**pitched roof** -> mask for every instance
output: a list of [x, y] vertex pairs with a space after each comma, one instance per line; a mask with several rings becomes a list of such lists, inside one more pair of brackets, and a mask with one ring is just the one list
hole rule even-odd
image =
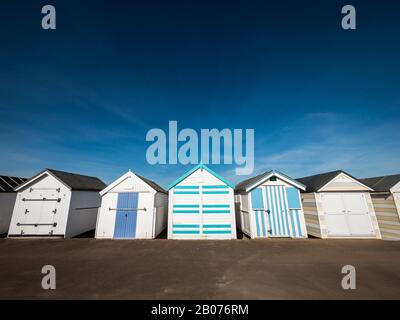
[[99, 191], [106, 187], [105, 183], [96, 177], [88, 176], [72, 173], [51, 169], [45, 169], [27, 181], [22, 185], [26, 185], [33, 181], [46, 172], [50, 173], [52, 175], [61, 181], [66, 185], [73, 190]]
[[398, 183], [400, 182], [400, 174], [395, 174], [397, 175], [391, 175], [375, 177], [360, 179], [360, 181], [376, 191], [380, 192], [384, 192], [388, 191]]
[[159, 192], [160, 192], [168, 194], [169, 193], [155, 182], [144, 177], [136, 174], [137, 176], [149, 185], [155, 190]]
[[294, 179], [278, 171], [274, 170], [271, 170], [255, 176], [245, 180], [236, 185], [235, 191], [243, 191], [254, 185], [255, 185], [259, 182], [261, 183], [262, 181], [270, 176], [276, 176], [300, 188], [301, 189], [305, 189], [306, 187], [305, 185]]
[[223, 178], [205, 165], [203, 164], [199, 164], [193, 168], [176, 180], [168, 186], [168, 189], [171, 189], [189, 176], [199, 169], [204, 169], [217, 178], [233, 189], [235, 188], [235, 186]]
[[7, 176], [0, 176], [0, 192], [13, 192], [16, 187], [23, 183], [27, 180], [26, 178]]
[[306, 185], [307, 189], [306, 193], [307, 192], [316, 192], [337, 176], [342, 173], [361, 183], [362, 183], [360, 180], [354, 177], [346, 172], [342, 170], [335, 170], [337, 171], [333, 171], [319, 174], [300, 178], [297, 178], [296, 180]]

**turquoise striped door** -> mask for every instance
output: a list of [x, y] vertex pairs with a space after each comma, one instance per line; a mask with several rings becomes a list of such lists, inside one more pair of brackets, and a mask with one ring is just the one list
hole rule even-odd
[[265, 200], [269, 226], [270, 226], [269, 233], [270, 237], [290, 237], [291, 235], [290, 227], [289, 222], [289, 217], [288, 206], [286, 198], [286, 191], [285, 186], [265, 186]]
[[256, 230], [256, 237], [291, 237], [291, 229], [289, 221], [289, 212], [286, 194], [286, 190], [285, 186], [276, 185], [278, 186], [263, 186], [253, 190], [251, 193], [252, 207], [255, 216]]

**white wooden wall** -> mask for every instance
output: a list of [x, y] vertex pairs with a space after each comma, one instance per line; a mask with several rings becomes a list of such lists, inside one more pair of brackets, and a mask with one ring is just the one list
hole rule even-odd
[[[37, 235], [49, 236], [49, 231], [53, 231], [53, 236], [63, 236], [65, 235], [71, 196], [71, 190], [53, 176], [47, 174], [42, 177], [18, 192], [9, 231], [9, 235], [13, 235], [17, 236], [24, 235]], [[57, 205], [57, 212], [53, 220], [58, 223], [56, 227], [50, 226], [17, 226], [17, 222], [24, 223], [40, 222], [41, 218], [41, 211], [33, 209], [39, 205], [39, 202], [29, 202], [21, 200], [24, 198], [28, 199], [41, 197], [43, 196], [56, 198], [60, 196], [61, 200]], [[29, 214], [25, 214], [26, 209], [29, 210]], [[55, 191], [59, 188], [60, 192]]]

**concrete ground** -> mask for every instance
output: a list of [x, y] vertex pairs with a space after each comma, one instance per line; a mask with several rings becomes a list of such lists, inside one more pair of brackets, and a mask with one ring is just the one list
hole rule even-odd
[[[372, 299], [400, 299], [400, 242], [372, 240], [325, 240], [313, 239], [297, 240], [281, 239], [259, 240], [205, 241], [136, 240], [132, 241], [81, 239], [68, 240], [54, 239], [0, 239], [0, 299], [199, 299]], [[45, 291], [41, 287], [41, 267], [48, 264], [56, 267], [57, 289]], [[342, 290], [341, 285], [342, 275], [341, 270], [344, 265], [354, 265], [357, 273], [356, 290]]]

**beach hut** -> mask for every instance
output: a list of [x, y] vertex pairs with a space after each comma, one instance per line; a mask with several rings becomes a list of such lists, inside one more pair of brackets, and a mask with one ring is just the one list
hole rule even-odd
[[95, 229], [97, 213], [101, 200], [99, 191], [107, 186], [98, 178], [49, 169], [45, 169], [30, 179], [26, 181], [15, 189], [18, 192], [12, 217], [8, 236], [48, 236], [69, 238]]
[[234, 186], [203, 164], [199, 164], [174, 182], [169, 187], [168, 237], [170, 239], [236, 239], [236, 230], [234, 200]]
[[97, 221], [96, 234], [96, 239], [155, 239], [166, 227], [167, 223], [168, 201], [168, 193], [156, 183], [133, 172], [129, 171], [99, 192], [102, 198]]
[[305, 218], [308, 234], [320, 238], [381, 238], [381, 236], [371, 198], [369, 193], [372, 189], [349, 174], [341, 170], [295, 179], [306, 186], [306, 191], [301, 193]]
[[15, 203], [17, 193], [13, 190], [19, 185], [23, 183], [26, 179], [25, 178], [6, 176], [0, 176], [0, 234], [6, 234], [8, 231], [13, 210]]
[[303, 184], [277, 171], [273, 170], [261, 174], [246, 180], [238, 184], [235, 189], [235, 200], [237, 211], [237, 221], [240, 222], [240, 228], [242, 232], [252, 238], [284, 237], [299, 238], [306, 238], [307, 234], [303, 211], [300, 196], [300, 192], [306, 189]]
[[396, 175], [391, 175], [362, 179], [360, 179], [361, 182], [367, 185], [374, 190], [370, 193], [374, 207], [383, 240], [400, 240], [400, 174]]

